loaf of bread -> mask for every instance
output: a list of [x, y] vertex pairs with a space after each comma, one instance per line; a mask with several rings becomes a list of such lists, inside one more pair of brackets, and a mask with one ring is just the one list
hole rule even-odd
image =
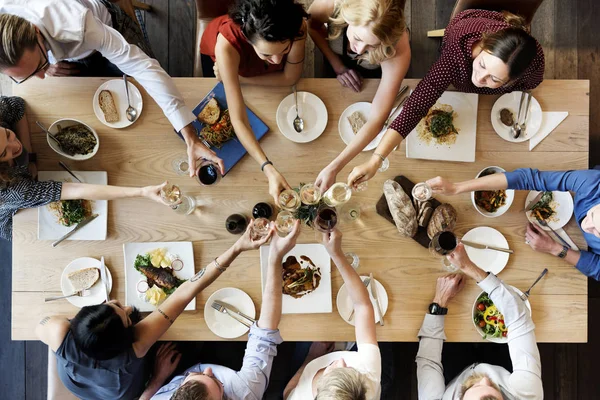
[[401, 235], [407, 237], [413, 237], [416, 233], [418, 228], [417, 221], [417, 214], [409, 196], [404, 191], [398, 183], [392, 180], [386, 180], [383, 186], [384, 193], [391, 215], [398, 230]]
[[212, 98], [201, 111], [198, 117], [199, 121], [209, 125], [213, 125], [219, 120], [221, 111], [216, 99]]
[[75, 271], [67, 275], [67, 278], [72, 286], [74, 292], [80, 291], [92, 287], [100, 277], [99, 268], [90, 267]]
[[446, 203], [440, 205], [434, 210], [428, 225], [427, 228], [427, 234], [430, 239], [434, 237], [438, 232], [445, 231], [450, 231], [454, 230], [456, 224], [457, 218], [457, 213], [455, 209], [452, 205]]
[[117, 122], [120, 120], [119, 112], [118, 112], [112, 93], [108, 90], [102, 90], [99, 95], [99, 105], [104, 115], [106, 122], [112, 123]]

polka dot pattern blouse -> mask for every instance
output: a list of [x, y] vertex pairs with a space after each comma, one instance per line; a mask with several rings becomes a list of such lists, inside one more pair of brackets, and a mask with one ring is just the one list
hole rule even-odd
[[531, 90], [538, 86], [543, 81], [544, 65], [544, 56], [542, 47], [537, 43], [537, 54], [531, 64], [521, 77], [514, 82], [496, 89], [484, 88], [479, 88], [473, 85], [471, 78], [473, 70], [472, 65], [472, 52], [473, 44], [481, 40], [483, 33], [493, 33], [510, 27], [499, 12], [480, 10], [467, 10], [457, 15], [450, 23], [446, 29], [442, 45], [441, 56], [433, 65], [425, 77], [417, 86], [406, 103], [401, 113], [389, 127], [405, 137], [411, 132], [448, 87], [451, 83], [459, 92], [495, 95], [516, 91]]

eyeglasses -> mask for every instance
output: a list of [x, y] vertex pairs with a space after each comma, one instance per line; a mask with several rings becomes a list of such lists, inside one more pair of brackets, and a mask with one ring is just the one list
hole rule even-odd
[[39, 42], [37, 40], [37, 44], [41, 54], [41, 56], [46, 61], [40, 65], [34, 72], [24, 79], [18, 80], [12, 77], [10, 77], [11, 80], [17, 84], [20, 84], [26, 81], [43, 70], [48, 67], [49, 63], [48, 59]]

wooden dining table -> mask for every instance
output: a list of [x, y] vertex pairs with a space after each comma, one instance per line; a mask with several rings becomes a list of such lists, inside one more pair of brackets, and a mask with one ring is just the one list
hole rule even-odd
[[[143, 95], [143, 110], [138, 120], [126, 129], [112, 129], [102, 124], [93, 113], [92, 99], [96, 90], [108, 78], [36, 78], [14, 88], [14, 94], [25, 98], [33, 146], [38, 155], [38, 171], [59, 170], [59, 156], [51, 150], [35, 121], [48, 125], [65, 116], [86, 122], [100, 134], [100, 151], [90, 160], [68, 163], [77, 171], [107, 171], [109, 185], [134, 186], [155, 185], [167, 180], [198, 199], [200, 206], [189, 216], [180, 215], [157, 203], [139, 197], [108, 202], [108, 239], [101, 241], [65, 241], [53, 249], [50, 241], [38, 240], [38, 209], [20, 210], [13, 220], [12, 340], [36, 340], [35, 327], [45, 315], [74, 316], [79, 310], [65, 300], [44, 303], [44, 297], [61, 294], [60, 279], [63, 269], [77, 257], [104, 257], [113, 277], [112, 298], [125, 302], [124, 242], [192, 241], [196, 272], [226, 250], [239, 238], [225, 230], [225, 219], [234, 212], [250, 215], [253, 205], [261, 201], [271, 202], [266, 178], [253, 158], [245, 156], [216, 187], [202, 187], [193, 179], [176, 175], [170, 163], [185, 152], [185, 146], [153, 99], [136, 83]], [[491, 109], [498, 96], [479, 96], [478, 106], [475, 162], [469, 163], [406, 159], [404, 143], [389, 156], [390, 168], [369, 181], [368, 190], [353, 194], [363, 207], [358, 221], [341, 223], [344, 251], [356, 253], [360, 259], [359, 274], [372, 273], [383, 285], [390, 299], [384, 326], [377, 326], [377, 338], [382, 341], [418, 341], [417, 333], [434, 295], [437, 278], [445, 273], [438, 258], [411, 239], [401, 237], [395, 226], [374, 211], [385, 180], [403, 174], [415, 183], [439, 175], [458, 181], [470, 179], [487, 166], [495, 165], [510, 170], [527, 167], [549, 170], [588, 169], [589, 105], [589, 80], [546, 80], [533, 93], [544, 111], [568, 111], [569, 116], [531, 152], [527, 143], [510, 143], [497, 136], [491, 125]], [[474, 209], [469, 193], [451, 197], [438, 196], [439, 201], [451, 203], [459, 213], [456, 231], [459, 236], [476, 227], [489, 226], [501, 231], [514, 251], [499, 278], [525, 291], [545, 267], [550, 271], [532, 291], [530, 299], [538, 342], [586, 342], [588, 314], [587, 277], [558, 257], [535, 252], [524, 241], [527, 219], [523, 210], [527, 191], [517, 191], [511, 209], [499, 218], [485, 218]], [[311, 181], [345, 146], [338, 132], [338, 121], [345, 108], [358, 101], [372, 101], [380, 81], [366, 79], [359, 94], [340, 86], [336, 79], [301, 79], [297, 90], [312, 92], [325, 103], [329, 117], [323, 135], [306, 145], [292, 142], [283, 136], [276, 125], [276, 108], [291, 91], [289, 87], [242, 86], [245, 102], [271, 129], [260, 143], [269, 158], [292, 186]], [[235, 287], [247, 292], [259, 310], [261, 302], [261, 276], [258, 250], [241, 254], [226, 273], [197, 296], [196, 311], [185, 311], [162, 338], [170, 340], [221, 340], [207, 328], [203, 315], [206, 299], [219, 288]], [[335, 299], [343, 280], [332, 264], [332, 313], [283, 315], [280, 328], [284, 340], [299, 341], [325, 340], [330, 341], [354, 340], [354, 329], [338, 315]], [[444, 328], [449, 342], [478, 342], [483, 340], [472, 323], [472, 306], [481, 290], [471, 278], [462, 291], [450, 302]], [[189, 107], [193, 107], [216, 85], [215, 79], [177, 78], [173, 79]], [[581, 249], [586, 248], [578, 223], [572, 218], [564, 229]], [[346, 181], [351, 169], [371, 157], [372, 152], [363, 152], [338, 174], [338, 181]], [[314, 243], [318, 236], [305, 226], [298, 243]], [[404, 81], [413, 89], [419, 81], [408, 79]]]

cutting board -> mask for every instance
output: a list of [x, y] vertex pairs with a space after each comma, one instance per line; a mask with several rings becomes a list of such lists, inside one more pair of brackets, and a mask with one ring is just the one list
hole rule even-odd
[[[382, 195], [376, 205], [376, 212], [390, 222], [396, 230], [396, 226], [389, 209], [385, 195]], [[396, 176], [393, 180], [400, 184], [402, 188], [412, 201], [413, 199], [412, 194], [412, 190], [415, 184], [403, 175], [399, 176]], [[419, 226], [416, 234], [413, 239], [424, 247], [429, 248], [430, 240], [427, 234], [427, 228]], [[441, 203], [434, 198], [429, 200], [434, 210], [438, 207]]]
[[[210, 148], [225, 162], [225, 175], [235, 166], [247, 152], [239, 140], [235, 138], [222, 145], [220, 149], [213, 147]], [[215, 98], [223, 111], [228, 108], [223, 82], [219, 82], [200, 102], [193, 110], [194, 115], [198, 116], [201, 111], [212, 98]], [[251, 110], [246, 106], [247, 115], [252, 131], [258, 141], [269, 131], [269, 127]], [[192, 123], [200, 133], [205, 124], [196, 119]], [[177, 134], [183, 139], [180, 133]]]

